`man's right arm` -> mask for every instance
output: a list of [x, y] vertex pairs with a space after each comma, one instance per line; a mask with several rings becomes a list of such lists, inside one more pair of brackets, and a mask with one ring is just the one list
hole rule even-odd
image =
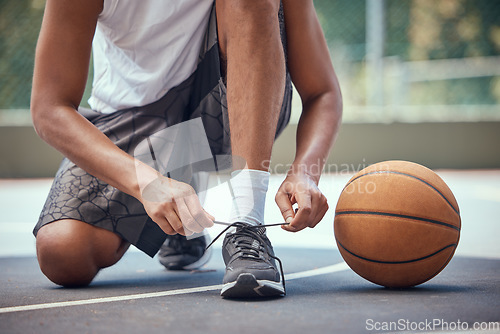
[[139, 184], [129, 180], [136, 180], [133, 158], [118, 148], [92, 124], [77, 112], [84, 91], [88, 72], [92, 41], [96, 26], [98, 16], [102, 9], [103, 0], [49, 0], [46, 4], [45, 12], [36, 52], [31, 103], [32, 116], [35, 129], [41, 138], [61, 152], [78, 166], [102, 180], [136, 197], [140, 195]]
[[[76, 111], [82, 98], [87, 78], [93, 37], [96, 28], [97, 20], [103, 6], [103, 0], [47, 0], [45, 12], [36, 52], [31, 103], [32, 117], [35, 129], [40, 137], [67, 157], [77, 165], [92, 175], [124, 192], [129, 194], [140, 200], [153, 220], [167, 233], [172, 234], [184, 231], [179, 217], [183, 217], [182, 222], [192, 227], [193, 232], [200, 227], [176, 207], [176, 193], [183, 193], [192, 198], [194, 191], [188, 186], [172, 180], [166, 180], [168, 184], [173, 185], [169, 193], [174, 195], [168, 203], [152, 203], [142, 199], [141, 190], [149, 183], [158, 178], [157, 172], [152, 168], [138, 161], [120, 149], [91, 123]], [[204, 226], [211, 225], [199, 212], [194, 220]], [[192, 210], [196, 212], [203, 210], [199, 204]]]

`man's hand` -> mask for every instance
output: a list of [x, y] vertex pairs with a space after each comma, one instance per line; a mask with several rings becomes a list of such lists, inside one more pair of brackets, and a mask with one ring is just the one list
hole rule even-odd
[[[312, 177], [304, 173], [289, 174], [278, 190], [275, 200], [282, 213], [284, 220], [289, 224], [281, 226], [285, 231], [296, 232], [308, 227], [314, 228], [322, 219], [328, 209], [327, 199], [319, 189]], [[293, 205], [298, 204], [298, 210], [294, 213]]]
[[157, 223], [164, 232], [171, 235], [178, 233], [182, 235], [190, 235], [201, 232], [206, 228], [213, 226], [213, 222], [214, 218], [204, 210], [193, 188], [188, 184], [161, 176], [144, 188], [141, 201], [143, 204], [147, 213], [155, 223]]

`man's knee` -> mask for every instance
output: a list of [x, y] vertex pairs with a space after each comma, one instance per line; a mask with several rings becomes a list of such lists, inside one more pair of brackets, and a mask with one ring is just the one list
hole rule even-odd
[[98, 272], [100, 268], [111, 265], [118, 260], [116, 250], [119, 247], [113, 245], [114, 241], [112, 239], [109, 246], [104, 246], [110, 249], [98, 249], [100, 245], [96, 245], [96, 241], [99, 241], [92, 229], [98, 229], [94, 227], [79, 221], [63, 220], [46, 225], [38, 231], [36, 241], [37, 255], [39, 264], [42, 271], [50, 280], [56, 284], [69, 287], [74, 286], [86, 286], [91, 282]]

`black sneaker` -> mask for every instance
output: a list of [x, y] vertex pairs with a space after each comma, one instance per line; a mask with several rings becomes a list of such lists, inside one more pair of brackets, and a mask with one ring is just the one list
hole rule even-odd
[[207, 263], [211, 256], [211, 248], [206, 248], [210, 241], [210, 238], [208, 234], [204, 234], [192, 239], [188, 239], [184, 236], [178, 234], [176, 235], [169, 235], [159, 250], [158, 257], [159, 262], [169, 270], [192, 270], [200, 267]]
[[[236, 231], [232, 233], [227, 233], [224, 240], [222, 252], [224, 261], [226, 265], [226, 269], [223, 281], [224, 286], [221, 291], [221, 296], [229, 298], [245, 298], [279, 296], [285, 294], [285, 288], [283, 272], [281, 262], [274, 254], [272, 246], [265, 233], [266, 229], [262, 226], [254, 226], [243, 223], [235, 223], [230, 225], [236, 227]], [[275, 260], [280, 264], [281, 274], [276, 265]]]

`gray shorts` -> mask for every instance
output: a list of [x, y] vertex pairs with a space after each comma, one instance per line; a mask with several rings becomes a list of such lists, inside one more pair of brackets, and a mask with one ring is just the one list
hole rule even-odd
[[[230, 136], [226, 97], [226, 88], [221, 74], [215, 10], [213, 10], [199, 58], [199, 62], [196, 71], [182, 83], [168, 92], [159, 100], [149, 105], [122, 110], [111, 114], [104, 114], [80, 107], [79, 112], [88, 119], [120, 148], [133, 156], [137, 147], [147, 139], [170, 127], [195, 119], [203, 125], [212, 156], [230, 154]], [[33, 231], [35, 236], [41, 227], [52, 222], [65, 219], [77, 220], [112, 231], [128, 242], [134, 245], [152, 257], [155, 255], [167, 236], [147, 215], [141, 203], [133, 197], [124, 193], [92, 176], [65, 158], [60, 165], [39, 219]], [[276, 132], [276, 136], [284, 129], [290, 118], [292, 90], [290, 76], [287, 70], [286, 79], [286, 89]], [[181, 176], [177, 178], [192, 185], [199, 191], [198, 179], [192, 175], [187, 178]], [[280, 9], [280, 23], [283, 45], [286, 53], [286, 39], [282, 9]]]

